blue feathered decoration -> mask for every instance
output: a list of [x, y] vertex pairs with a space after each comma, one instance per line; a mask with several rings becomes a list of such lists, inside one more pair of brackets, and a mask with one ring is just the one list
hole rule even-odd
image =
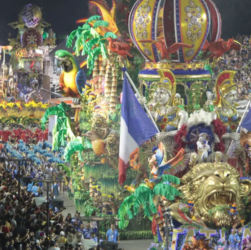
[[14, 151], [10, 151], [10, 153], [13, 158], [22, 159], [23, 158], [21, 154], [16, 151], [12, 150]]
[[33, 157], [30, 159], [38, 165], [41, 165], [43, 163], [36, 157]]
[[30, 158], [36, 157], [36, 155], [32, 153], [33, 154], [29, 154], [28, 153], [27, 158], [31, 159]]
[[52, 149], [52, 146], [49, 142], [45, 141], [43, 146], [46, 148], [48, 148]]
[[54, 157], [54, 155], [50, 153], [47, 152], [47, 153], [43, 155], [47, 158]]
[[50, 158], [47, 160], [51, 163], [54, 163], [55, 162], [55, 158]]

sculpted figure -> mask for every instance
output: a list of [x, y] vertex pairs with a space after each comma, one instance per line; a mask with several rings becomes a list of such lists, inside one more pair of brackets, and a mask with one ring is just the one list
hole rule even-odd
[[[153, 97], [151, 101], [150, 101], [148, 105], [152, 116], [156, 122], [161, 132], [157, 136], [157, 141], [164, 141], [164, 143], [170, 147], [172, 142], [173, 138], [182, 125], [186, 123], [188, 119], [188, 115], [187, 112], [174, 105], [175, 98], [176, 92], [176, 84], [175, 77], [171, 71], [167, 71], [163, 72], [162, 70], [157, 70], [161, 78], [160, 82], [152, 84], [150, 91], [154, 91]], [[138, 98], [140, 103], [143, 103], [145, 99], [141, 97], [142, 98]]]
[[[248, 179], [241, 179], [237, 170], [227, 163], [221, 161], [221, 153], [217, 152], [216, 155], [215, 162], [202, 163], [194, 165], [191, 170], [181, 178], [181, 184], [178, 189], [184, 196], [188, 200], [192, 200], [194, 203], [194, 214], [200, 217], [208, 227], [231, 227], [236, 223], [236, 219], [241, 220], [242, 209], [241, 205], [243, 200], [250, 193], [251, 187], [251, 181]], [[179, 223], [186, 224], [192, 223], [192, 220], [182, 212], [183, 208], [187, 204], [179, 203], [175, 203], [170, 206], [172, 212], [171, 214]], [[235, 203], [237, 209], [239, 212], [237, 216], [239, 218], [233, 218], [231, 214], [229, 214], [229, 209], [218, 211], [213, 209], [218, 206], [230, 206]], [[245, 220], [245, 224], [249, 222]]]
[[224, 124], [227, 128], [227, 133], [222, 137], [225, 141], [225, 145], [228, 146], [232, 140], [238, 141], [240, 138], [240, 134], [236, 131], [238, 126], [239, 120], [239, 115], [236, 109], [237, 93], [237, 89], [236, 85], [233, 81], [236, 72], [232, 71], [224, 71], [217, 77], [216, 88], [216, 98], [213, 104], [217, 107], [213, 113], [212, 111], [213, 119], [219, 118]]

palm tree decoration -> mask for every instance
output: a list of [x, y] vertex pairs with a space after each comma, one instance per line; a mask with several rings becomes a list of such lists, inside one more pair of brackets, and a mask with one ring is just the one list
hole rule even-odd
[[[71, 126], [70, 118], [68, 117], [66, 112], [70, 110], [71, 106], [66, 104], [62, 102], [62, 103], [54, 107], [49, 107], [51, 108], [47, 109], [42, 119], [41, 120], [41, 126], [43, 130], [45, 130], [45, 126], [48, 120], [50, 115], [55, 115], [57, 116], [57, 120], [56, 124], [53, 129], [53, 137], [52, 150], [58, 150], [60, 146], [65, 146], [64, 155], [65, 161], [68, 162], [70, 161], [71, 157], [74, 153], [79, 152], [78, 156], [81, 161], [83, 161], [83, 159], [81, 153], [82, 151], [87, 150], [92, 148], [92, 144], [88, 141], [82, 139], [84, 138], [80, 137], [76, 137], [73, 132]], [[66, 140], [69, 139], [69, 144], [68, 142], [66, 146]]]
[[[180, 181], [177, 177], [170, 175], [164, 175], [157, 179], [158, 180], [150, 181], [147, 178], [139, 187], [135, 189], [135, 192], [131, 195], [125, 198], [119, 209], [118, 214], [119, 220], [120, 218], [119, 227], [122, 229], [128, 225], [129, 221], [124, 218], [128, 215], [129, 220], [136, 216], [139, 212], [140, 207], [142, 206], [144, 211], [144, 215], [147, 217], [153, 217], [156, 219], [159, 217], [158, 212], [159, 205], [164, 212], [166, 208], [166, 204], [163, 201], [163, 196], [166, 200], [173, 201], [175, 197], [180, 195], [180, 193], [177, 189], [170, 185], [171, 182], [176, 185], [180, 185]], [[131, 211], [133, 206], [133, 212]], [[161, 220], [160, 222], [157, 224], [161, 224]]]
[[71, 139], [71, 140], [75, 139], [75, 135], [73, 133], [71, 129], [70, 123], [70, 119], [67, 114], [66, 112], [71, 110], [71, 106], [68, 105], [62, 102], [62, 103], [54, 107], [49, 107], [51, 108], [47, 109], [42, 119], [41, 120], [41, 124], [42, 130], [45, 130], [45, 124], [47, 123], [49, 116], [53, 115], [57, 115], [57, 122], [53, 129], [53, 142], [52, 147], [53, 145], [53, 150], [58, 150], [60, 146], [65, 146], [66, 139], [67, 137]]
[[[98, 72], [99, 63], [98, 62], [99, 56], [102, 56], [102, 60], [106, 60], [108, 57], [108, 52], [106, 46], [107, 40], [105, 39], [109, 37], [113, 39], [118, 38], [115, 34], [111, 32], [107, 32], [104, 36], [100, 35], [96, 30], [100, 27], [108, 27], [109, 23], [107, 21], [99, 20], [103, 17], [95, 15], [88, 19], [84, 25], [76, 30], [72, 31], [67, 40], [66, 47], [72, 47], [74, 39], [75, 41], [74, 50], [77, 56], [79, 56], [82, 49], [81, 55], [87, 55], [87, 63], [88, 71], [87, 75], [90, 75], [94, 70], [95, 75], [93, 76], [97, 76]], [[93, 28], [89, 23], [94, 22]]]

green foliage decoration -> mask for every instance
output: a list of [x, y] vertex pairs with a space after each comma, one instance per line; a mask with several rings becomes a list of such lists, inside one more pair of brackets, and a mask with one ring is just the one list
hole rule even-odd
[[[146, 239], [153, 239], [153, 236], [151, 231], [135, 231], [121, 232], [120, 230], [119, 234], [120, 232], [120, 240], [129, 240]], [[101, 232], [101, 237], [105, 237], [106, 232]]]
[[[125, 198], [119, 209], [118, 216], [120, 220], [119, 227], [124, 228], [128, 225], [127, 220], [127, 215], [131, 219], [133, 214], [135, 217], [138, 213], [142, 205], [145, 217], [150, 217], [157, 212], [158, 203], [156, 206], [153, 201], [155, 196], [164, 196], [168, 200], [174, 200], [174, 196], [178, 196], [180, 194], [178, 190], [172, 186], [166, 183], [167, 182], [175, 184], [179, 184], [179, 178], [171, 175], [164, 175], [158, 179], [156, 184], [153, 189], [149, 188], [150, 187], [143, 183], [138, 186], [135, 191], [129, 198]], [[125, 210], [126, 208], [130, 210], [133, 206], [133, 213]]]
[[[78, 27], [77, 30], [72, 31], [67, 40], [66, 45], [68, 47], [72, 47], [75, 39], [74, 51], [78, 57], [82, 49], [81, 55], [87, 55], [87, 66], [88, 70], [87, 75], [91, 74], [94, 68], [94, 64], [95, 60], [102, 56], [103, 60], [108, 58], [108, 54], [106, 46], [107, 40], [106, 38], [111, 37], [114, 39], [118, 37], [112, 32], [107, 32], [104, 37], [95, 30], [100, 27], [108, 27], [109, 23], [103, 20], [100, 20], [101, 16], [95, 15], [90, 17], [87, 21], [82, 27]], [[93, 28], [89, 23], [94, 22]]]

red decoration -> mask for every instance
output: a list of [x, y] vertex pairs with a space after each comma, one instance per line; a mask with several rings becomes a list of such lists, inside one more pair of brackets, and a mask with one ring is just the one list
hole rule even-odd
[[30, 140], [36, 139], [37, 142], [42, 142], [48, 139], [48, 129], [47, 129], [44, 131], [43, 131], [39, 129], [36, 130], [35, 133], [28, 129], [25, 130], [19, 129], [11, 131], [0, 131], [0, 137], [3, 142], [5, 142], [9, 141], [9, 138], [11, 138], [17, 141], [21, 139], [22, 140], [26, 143]]
[[152, 224], [151, 227], [152, 233], [155, 237], [157, 234], [157, 223], [155, 218], [153, 218]]
[[223, 139], [222, 141], [222, 137], [227, 131], [226, 126], [222, 123], [220, 119], [217, 119], [212, 121], [212, 125], [214, 126], [214, 133], [219, 137], [220, 141], [220, 142], [215, 144], [215, 151], [219, 151], [223, 153], [225, 152], [225, 145]]
[[174, 138], [174, 140], [177, 146], [175, 148], [176, 153], [180, 151], [181, 149], [186, 147], [187, 143], [184, 140], [187, 134], [187, 125], [184, 124], [178, 131]]

